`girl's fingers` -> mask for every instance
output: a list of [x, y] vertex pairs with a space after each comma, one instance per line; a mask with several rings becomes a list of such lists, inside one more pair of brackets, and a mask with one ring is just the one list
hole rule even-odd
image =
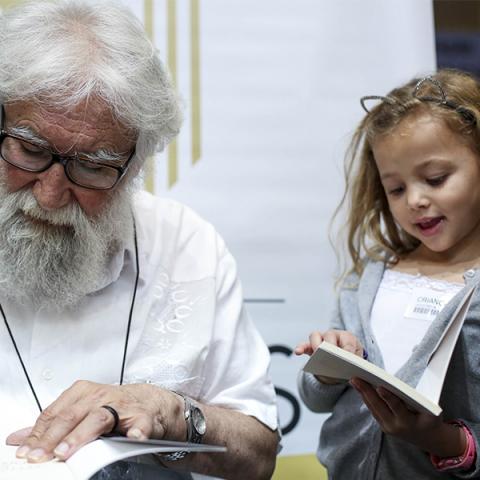
[[406, 418], [405, 417], [413, 414], [406, 406], [404, 402], [399, 398], [384, 388], [380, 386], [377, 390], [378, 394], [382, 399], [388, 406], [392, 413], [398, 417]]
[[381, 425], [386, 424], [391, 421], [393, 414], [388, 405], [379, 395], [373, 386], [357, 378], [351, 380], [351, 383], [361, 395], [365, 403], [374, 416]]
[[318, 331], [312, 332], [309, 336], [309, 342], [304, 342], [300, 343], [295, 347], [294, 351], [296, 355], [300, 355], [305, 354], [312, 355], [314, 351], [318, 348], [320, 344], [324, 341], [328, 342], [343, 349], [359, 356], [363, 356], [364, 350], [361, 344], [355, 336], [349, 332], [345, 331], [331, 329], [323, 333]]
[[309, 339], [309, 343], [311, 347], [312, 351], [315, 351], [324, 340], [324, 336], [321, 332], [317, 331], [310, 333]]
[[323, 336], [323, 340], [332, 344], [340, 347], [340, 338], [339, 331], [333, 330], [329, 330], [325, 332]]
[[338, 332], [338, 346], [345, 350], [360, 356], [363, 356], [363, 348], [361, 344], [355, 336], [349, 332], [345, 331], [340, 331], [342, 332]]
[[311, 355], [313, 352], [313, 350], [308, 342], [304, 342], [299, 344], [295, 347], [294, 352], [296, 355], [300, 355], [305, 354]]

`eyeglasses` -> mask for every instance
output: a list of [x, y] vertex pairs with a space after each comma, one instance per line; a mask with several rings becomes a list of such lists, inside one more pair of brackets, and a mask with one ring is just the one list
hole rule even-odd
[[24, 171], [39, 173], [47, 170], [55, 163], [60, 163], [64, 168], [65, 174], [71, 182], [85, 188], [97, 190], [109, 190], [117, 184], [125, 174], [135, 153], [135, 147], [125, 162], [122, 166], [113, 166], [95, 162], [81, 154], [69, 155], [62, 155], [54, 152], [47, 148], [38, 145], [15, 134], [7, 132], [4, 128], [4, 111], [2, 106], [2, 113], [0, 131], [0, 156], [7, 163]]
[[[412, 97], [425, 102], [432, 102], [450, 109], [454, 110], [458, 113], [469, 123], [476, 124], [476, 118], [474, 113], [470, 110], [450, 100], [448, 100], [445, 92], [440, 82], [431, 76], [427, 76], [419, 80], [415, 86], [412, 93]], [[363, 109], [368, 113], [371, 113], [366, 104], [368, 101], [377, 100], [381, 101], [393, 106], [396, 105], [402, 107], [403, 105], [400, 101], [393, 97], [385, 96], [371, 95], [367, 96], [361, 97], [360, 102]], [[434, 88], [432, 95], [421, 95], [422, 91], [426, 84], [432, 84]]]

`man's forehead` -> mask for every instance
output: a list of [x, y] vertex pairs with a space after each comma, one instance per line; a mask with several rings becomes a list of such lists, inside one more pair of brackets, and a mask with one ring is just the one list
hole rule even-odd
[[78, 150], [93, 151], [99, 149], [115, 151], [129, 151], [135, 142], [135, 136], [131, 130], [120, 123], [105, 104], [93, 101], [80, 104], [75, 107], [67, 109], [52, 108], [32, 102], [23, 101], [5, 104], [6, 123], [7, 129], [20, 128], [53, 146], [60, 151], [71, 151], [78, 143]]
[[99, 128], [105, 128], [112, 127], [125, 128], [115, 117], [111, 108], [104, 103], [98, 100], [83, 101], [75, 106], [67, 107], [61, 107], [57, 105], [41, 104], [37, 102], [24, 100], [15, 102], [6, 103], [5, 108], [11, 115], [13, 121], [17, 120], [28, 119], [36, 121], [52, 123], [71, 122], [86, 123]]

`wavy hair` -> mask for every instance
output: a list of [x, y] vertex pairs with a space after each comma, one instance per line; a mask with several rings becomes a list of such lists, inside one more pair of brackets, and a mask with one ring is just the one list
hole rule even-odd
[[334, 220], [343, 209], [347, 211], [346, 230], [348, 251], [352, 264], [351, 271], [361, 274], [363, 270], [365, 257], [393, 263], [419, 246], [420, 242], [402, 229], [395, 221], [391, 214], [372, 150], [372, 145], [377, 138], [389, 134], [407, 117], [428, 113], [442, 121], [449, 129], [465, 138], [473, 150], [480, 154], [480, 84], [474, 76], [457, 70], [444, 69], [429, 77], [427, 81], [417, 78], [413, 79], [406, 84], [393, 90], [385, 97], [377, 97], [381, 101], [371, 109], [360, 123], [355, 132], [345, 158], [345, 193], [335, 213]]
[[137, 136], [137, 157], [140, 164], [157, 150], [161, 150], [178, 132], [182, 121], [177, 95], [153, 45], [147, 37], [141, 24], [129, 9], [112, 1], [62, 0], [56, 2], [46, 1], [33, 1], [5, 11], [0, 17], [0, 103], [22, 101], [35, 102], [44, 107], [68, 109], [91, 99], [99, 99], [109, 106], [117, 119], [135, 132]]

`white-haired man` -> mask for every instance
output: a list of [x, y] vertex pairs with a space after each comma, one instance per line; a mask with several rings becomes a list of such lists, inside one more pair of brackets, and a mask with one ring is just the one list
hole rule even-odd
[[8, 11], [0, 17], [0, 98], [2, 106], [0, 141], [0, 361], [2, 428], [11, 432], [29, 424], [34, 427], [12, 433], [7, 441], [18, 444], [17, 456], [36, 462], [71, 456], [79, 447], [103, 434], [114, 432], [134, 438], [159, 438], [227, 445], [227, 454], [181, 454], [163, 457], [162, 463], [173, 470], [191, 471], [226, 478], [270, 478], [277, 446], [275, 394], [267, 375], [268, 351], [242, 308], [242, 298], [233, 259], [214, 229], [185, 207], [141, 192], [134, 185], [145, 159], [175, 136], [181, 123], [177, 100], [164, 69], [141, 27], [128, 10], [115, 4], [75, 0], [56, 2], [32, 2]]

